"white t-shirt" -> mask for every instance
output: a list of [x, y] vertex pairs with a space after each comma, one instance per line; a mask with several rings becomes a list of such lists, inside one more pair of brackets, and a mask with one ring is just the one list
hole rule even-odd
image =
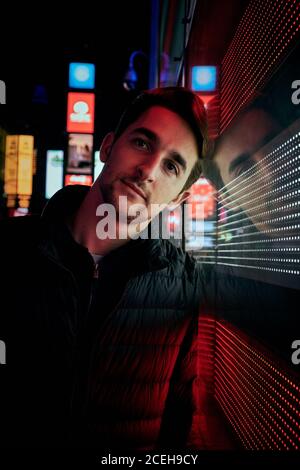
[[95, 264], [99, 264], [98, 263], [103, 256], [104, 255], [101, 255], [93, 253], [90, 252], [90, 253], [93, 258]]

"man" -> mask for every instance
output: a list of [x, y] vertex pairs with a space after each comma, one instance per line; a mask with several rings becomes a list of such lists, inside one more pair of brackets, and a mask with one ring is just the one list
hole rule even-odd
[[[296, 273], [296, 259], [290, 261], [284, 253], [294, 250], [293, 239], [299, 236], [297, 194], [291, 184], [296, 163], [289, 169], [289, 162], [296, 157], [296, 149], [283, 154], [275, 151], [296, 134], [297, 128], [293, 127], [284, 130], [266, 95], [242, 110], [215, 143], [214, 150], [203, 163], [203, 174], [218, 188], [218, 198], [225, 210], [219, 211], [218, 238], [217, 242], [219, 271], [226, 273], [219, 277], [218, 288], [213, 294], [217, 301], [214, 309], [219, 315], [267, 343], [271, 350], [276, 351], [289, 362], [291, 346], [299, 321], [294, 307], [299, 301], [299, 291], [293, 289], [299, 282], [296, 276], [284, 276], [284, 270]], [[233, 306], [233, 298], [241, 300], [237, 308]], [[246, 291], [254, 294], [246, 301]], [[238, 283], [235, 282], [235, 276], [241, 276]]]
[[[170, 87], [146, 92], [136, 99], [123, 115], [115, 133], [108, 134], [101, 145], [100, 158], [106, 165], [91, 189], [67, 186], [51, 199], [40, 218], [32, 217], [6, 221], [1, 228], [2, 266], [3, 275], [0, 332], [7, 349], [7, 363], [1, 390], [1, 442], [9, 446], [59, 446], [72, 445], [140, 450], [162, 447], [206, 447], [201, 399], [201, 383], [198, 376], [197, 331], [199, 302], [203, 288], [194, 261], [166, 240], [136, 238], [165, 205], [174, 208], [188, 198], [190, 185], [200, 177], [202, 160], [207, 144], [204, 107], [198, 97], [188, 90]], [[103, 221], [110, 223], [106, 216], [112, 206], [115, 212], [114, 226], [105, 233]], [[140, 209], [138, 218], [134, 217], [136, 208]]]
[[[242, 111], [234, 121], [216, 141], [214, 153], [210, 154], [212, 158], [205, 163], [205, 174], [217, 185], [220, 192], [219, 196], [225, 207], [235, 211], [244, 210], [255, 227], [261, 232], [278, 227], [277, 221], [278, 213], [272, 217], [266, 217], [266, 211], [271, 208], [283, 212], [280, 204], [276, 203], [280, 184], [278, 177], [280, 173], [280, 167], [276, 166], [273, 158], [268, 156], [276, 146], [274, 139], [282, 129], [280, 123], [264, 104], [255, 103]], [[268, 234], [276, 236], [276, 232], [271, 230]]]

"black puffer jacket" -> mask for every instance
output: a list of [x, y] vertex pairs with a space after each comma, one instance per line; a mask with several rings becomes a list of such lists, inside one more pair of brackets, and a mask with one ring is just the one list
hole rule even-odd
[[86, 193], [86, 187], [67, 187], [55, 195], [41, 217], [20, 218], [3, 222], [0, 231], [2, 277], [1, 290], [0, 338], [6, 343], [8, 364], [0, 366], [1, 382], [0, 395], [2, 444], [12, 446], [42, 446], [89, 445], [104, 448], [149, 449], [159, 447], [205, 447], [204, 411], [200, 401], [202, 384], [199, 379], [197, 342], [199, 302], [202, 294], [202, 286], [194, 261], [167, 241], [155, 240], [133, 240], [102, 259], [99, 279], [93, 280], [93, 261], [87, 250], [74, 241], [63, 222], [66, 215], [76, 210]]
[[292, 307], [299, 298], [299, 292], [240, 278], [203, 267], [167, 241], [155, 240], [134, 240], [104, 257], [101, 263], [99, 279], [93, 279], [94, 263], [87, 250], [74, 241], [64, 223], [65, 217], [77, 209], [88, 189], [81, 187], [67, 187], [54, 196], [41, 217], [27, 217], [7, 220], [0, 224], [1, 269], [0, 338], [6, 345], [6, 365], [0, 364], [0, 447], [42, 447], [91, 446], [99, 448], [120, 448], [134, 450], [168, 447], [177, 448], [187, 447], [206, 448], [210, 446], [209, 437], [210, 418], [207, 414], [207, 395], [202, 378], [199, 352], [198, 319], [201, 313], [217, 313], [253, 334], [273, 343], [276, 335], [284, 347], [284, 353], [290, 354], [290, 345], [299, 324], [297, 310]]

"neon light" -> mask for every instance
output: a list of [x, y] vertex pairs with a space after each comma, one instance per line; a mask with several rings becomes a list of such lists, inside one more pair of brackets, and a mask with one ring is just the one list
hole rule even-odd
[[216, 91], [217, 81], [217, 70], [216, 66], [193, 66], [192, 69], [192, 87], [191, 87], [193, 91], [206, 92], [212, 92]]
[[94, 133], [94, 118], [95, 96], [93, 93], [74, 93], [70, 92], [68, 95], [67, 118], [67, 131], [69, 132]]
[[[246, 449], [269, 450], [298, 450], [300, 441], [299, 383], [286, 370], [284, 365], [273, 359], [270, 352], [266, 352], [257, 342], [243, 334], [238, 329], [217, 320], [214, 341], [215, 346], [214, 379], [216, 398], [235, 431]], [[206, 340], [212, 342], [212, 337]]]
[[46, 173], [46, 186], [45, 197], [48, 199], [52, 197], [57, 191], [63, 187], [63, 176], [64, 156], [64, 152], [61, 150], [47, 150]]
[[69, 84], [70, 88], [87, 89], [95, 89], [95, 65], [90, 63], [70, 63], [69, 68]]
[[86, 185], [91, 186], [92, 184], [92, 176], [90, 175], [83, 175], [71, 174], [67, 174], [65, 177], [65, 186], [70, 185]]

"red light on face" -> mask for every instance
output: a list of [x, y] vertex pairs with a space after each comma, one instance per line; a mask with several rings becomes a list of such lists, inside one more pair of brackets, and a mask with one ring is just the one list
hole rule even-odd
[[93, 93], [68, 93], [67, 120], [67, 132], [90, 133], [94, 133], [94, 118], [95, 96]]
[[67, 174], [65, 177], [65, 186], [70, 185], [86, 185], [91, 186], [93, 181], [91, 175], [83, 175], [71, 174]]

